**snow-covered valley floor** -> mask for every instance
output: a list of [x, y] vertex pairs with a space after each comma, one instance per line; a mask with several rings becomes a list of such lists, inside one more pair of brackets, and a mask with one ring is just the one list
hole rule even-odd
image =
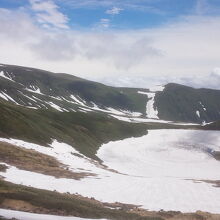
[[62, 192], [78, 193], [84, 196], [93, 197], [104, 202], [119, 202], [140, 205], [144, 208], [151, 210], [176, 210], [184, 212], [193, 212], [199, 210], [215, 213], [220, 213], [220, 189], [212, 184], [197, 180], [220, 180], [220, 161], [215, 160], [211, 155], [213, 151], [220, 151], [220, 131], [181, 130], [165, 130], [150, 130], [148, 134], [142, 137], [136, 138], [130, 138], [105, 144], [97, 151], [97, 156], [110, 168], [119, 171], [120, 173], [112, 172], [95, 165], [90, 159], [83, 157], [78, 157], [73, 153], [77, 152], [71, 146], [53, 141], [51, 148], [47, 148], [11, 139], [1, 139], [1, 141], [7, 141], [21, 147], [35, 149], [35, 150], [55, 157], [60, 161], [76, 171], [82, 168], [99, 176], [85, 178], [79, 181], [71, 179], [57, 178], [37, 173], [21, 170], [11, 166], [5, 173], [1, 173], [8, 181], [16, 183], [43, 189], [55, 190]]

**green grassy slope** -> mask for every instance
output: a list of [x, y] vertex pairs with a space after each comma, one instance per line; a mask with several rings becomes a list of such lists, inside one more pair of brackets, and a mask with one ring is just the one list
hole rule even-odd
[[[72, 75], [64, 74], [59, 73], [55, 74], [51, 72], [31, 68], [15, 66], [11, 65], [6, 65], [4, 66], [0, 66], [0, 71], [3, 71], [8, 76], [14, 80], [15, 82], [10, 81], [1, 77], [0, 78], [0, 91], [6, 91], [13, 98], [18, 101], [18, 103], [22, 104], [19, 99], [23, 99], [24, 102], [32, 102], [29, 100], [24, 100], [24, 97], [19, 93], [21, 92], [30, 95], [30, 93], [24, 89], [27, 88], [31, 88], [32, 85], [36, 86], [40, 89], [42, 93], [48, 96], [63, 97], [69, 97], [71, 94], [80, 96], [84, 100], [89, 103], [93, 102], [102, 107], [110, 107], [124, 110], [135, 111], [145, 113], [145, 109], [146, 103], [147, 98], [138, 94], [136, 89], [126, 89], [107, 86], [103, 84], [83, 79]], [[47, 100], [47, 97], [40, 97], [44, 100]], [[16, 92], [19, 90], [20, 92]]]
[[115, 210], [105, 207], [100, 203], [91, 200], [91, 201], [73, 195], [63, 194], [46, 190], [42, 190], [23, 186], [14, 184], [1, 180], [0, 181], [0, 208], [6, 199], [10, 200], [19, 201], [23, 201], [30, 204], [33, 207], [38, 207], [38, 210], [47, 211], [54, 214], [69, 215], [81, 217], [86, 218], [97, 218], [118, 219], [116, 220], [124, 219], [131, 220], [135, 219], [140, 220], [163, 220], [163, 218], [157, 217], [142, 217], [138, 214], [130, 213], [125, 210]]
[[16, 138], [43, 145], [46, 145], [50, 143], [52, 138], [69, 144], [85, 155], [90, 157], [95, 158], [95, 154], [100, 145], [109, 141], [117, 140], [133, 136], [141, 136], [147, 133], [148, 126], [143, 124], [135, 124], [119, 121], [115, 119], [109, 118], [103, 114], [75, 112], [60, 112], [49, 110], [38, 110], [30, 109], [6, 103], [0, 103], [0, 136], [6, 137]]
[[[155, 103], [159, 112], [159, 116], [161, 119], [177, 121], [192, 122], [201, 122], [205, 120], [206, 122], [213, 121], [220, 119], [220, 90], [202, 89], [197, 89], [177, 84], [171, 83], [166, 85], [163, 92], [158, 92], [155, 98]], [[201, 118], [195, 113], [199, 110]], [[206, 110], [203, 110], [205, 106]], [[200, 101], [202, 104], [201, 106]]]

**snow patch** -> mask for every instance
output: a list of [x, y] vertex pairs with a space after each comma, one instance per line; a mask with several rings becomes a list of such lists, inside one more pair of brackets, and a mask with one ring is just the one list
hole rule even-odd
[[106, 109], [99, 108], [99, 106], [93, 102], [90, 103], [94, 106], [92, 107], [87, 107], [93, 110], [98, 111], [104, 112], [109, 114], [116, 115], [116, 117], [119, 116], [135, 117], [138, 117], [142, 115], [142, 113], [138, 112], [132, 112], [124, 110], [119, 109], [119, 110], [109, 107], [104, 108]]
[[197, 109], [196, 114], [200, 119], [201, 115], [200, 117], [200, 113]]
[[124, 116], [120, 116], [111, 114], [110, 116], [122, 121], [133, 123], [161, 123], [165, 124], [180, 125], [192, 126], [197, 125], [197, 126], [201, 124], [192, 123], [188, 123], [178, 122], [169, 121], [158, 119], [146, 118], [136, 117]]
[[28, 88], [24, 89], [30, 92], [42, 95], [43, 95], [45, 94], [41, 93], [40, 88], [39, 88], [36, 86], [30, 85], [30, 87], [31, 89]]
[[19, 105], [19, 103], [17, 103], [14, 99], [4, 92], [1, 92], [0, 95], [0, 97], [6, 100], [6, 101], [10, 101], [16, 104], [17, 105]]
[[70, 95], [70, 98], [74, 100], [76, 104], [83, 105], [81, 106], [86, 106], [84, 102], [82, 101], [81, 100], [83, 99], [80, 100], [79, 96], [78, 98], [73, 95]]
[[203, 105], [201, 101], [199, 103], [202, 107], [205, 112], [207, 110], [204, 105]]
[[154, 106], [154, 100], [156, 93], [148, 92], [138, 91], [139, 94], [147, 95], [149, 100], [147, 101], [146, 108], [146, 116], [149, 118], [159, 119], [158, 116], [158, 112], [157, 110]]
[[7, 96], [7, 99], [15, 103], [18, 103], [16, 101], [7, 94], [3, 92], [2, 93], [6, 98]]
[[80, 107], [80, 112], [82, 110], [84, 112], [92, 112], [93, 110], [86, 108]]
[[[0, 216], [2, 216], [6, 218], [15, 218], [19, 220], [86, 220], [85, 218], [73, 217], [67, 216], [69, 217], [59, 216], [52, 215], [40, 214], [30, 213], [26, 212], [3, 209], [0, 209]], [[86, 219], [89, 220], [93, 220], [91, 219]]]
[[35, 109], [39, 109], [39, 108], [31, 106], [25, 106], [26, 108]]
[[37, 103], [37, 101], [31, 97], [28, 97], [30, 96], [23, 94], [25, 93], [20, 92], [23, 96], [27, 98], [36, 103]]
[[126, 114], [122, 112], [113, 108], [109, 107], [105, 108], [109, 111], [106, 111], [112, 114], [120, 115], [124, 115]]
[[6, 100], [7, 102], [8, 100], [8, 99], [4, 94], [0, 93], [0, 97]]
[[57, 100], [62, 101], [62, 98], [60, 97], [48, 96], [50, 97]]
[[149, 100], [147, 101], [146, 108], [146, 115], [148, 118], [159, 119], [158, 115], [158, 111], [154, 104], [155, 100], [154, 101], [156, 93], [159, 92], [163, 91], [165, 87], [161, 85], [158, 85], [150, 88], [149, 87], [149, 92], [142, 91], [138, 91], [139, 94], [147, 95]]
[[149, 92], [139, 91], [138, 92], [139, 94], [148, 95]]
[[52, 102], [47, 102], [47, 104], [48, 104], [53, 108], [61, 112], [64, 112], [64, 109], [57, 105]]
[[14, 80], [7, 76], [5, 74], [2, 70], [0, 73], [0, 76], [4, 78], [13, 82], [16, 82]]
[[[88, 107], [91, 109], [96, 110], [94, 111], [99, 111], [108, 113], [112, 112], [110, 110], [106, 110], [106, 109], [99, 108], [99, 106], [93, 102], [90, 103], [94, 106], [92, 107]], [[121, 112], [120, 113], [121, 115]]]
[[44, 101], [35, 96], [32, 96], [33, 98], [41, 102], [45, 102]]
[[121, 121], [130, 122], [135, 122], [131, 120], [133, 119], [126, 117], [120, 116], [111, 114], [110, 116], [117, 119]]
[[136, 117], [122, 116], [114, 115], [112, 114], [111, 116], [119, 120], [133, 123], [152, 123], [150, 122], [155, 123], [160, 123], [173, 124], [177, 124], [171, 121], [169, 121], [154, 119], [146, 118]]

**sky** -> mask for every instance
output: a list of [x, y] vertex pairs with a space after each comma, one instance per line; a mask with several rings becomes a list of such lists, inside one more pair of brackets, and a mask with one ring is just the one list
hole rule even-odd
[[220, 89], [220, 0], [214, 0], [18, 0], [0, 0], [0, 63], [19, 65], [39, 68], [55, 72], [64, 72], [88, 79], [98, 81], [109, 85], [120, 86], [142, 87], [146, 88], [152, 85], [174, 82], [196, 87], [204, 87], [216, 89]]

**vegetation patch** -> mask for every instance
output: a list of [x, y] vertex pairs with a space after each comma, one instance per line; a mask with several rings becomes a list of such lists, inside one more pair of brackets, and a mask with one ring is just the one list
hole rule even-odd
[[220, 151], [216, 151], [212, 152], [212, 154], [215, 159], [220, 161]]
[[[67, 166], [61, 163], [54, 158], [50, 156], [40, 153], [37, 152], [33, 150], [25, 149], [4, 142], [0, 142], [0, 162], [3, 162], [16, 167], [23, 170], [26, 170], [56, 177], [57, 178], [65, 178], [76, 179], [78, 180], [87, 176], [95, 176], [95, 174], [84, 172], [77, 173], [69, 170]], [[0, 165], [0, 172], [1, 170], [1, 166], [3, 171], [7, 168], [5, 165]]]
[[0, 215], [0, 220], [19, 220], [14, 218], [10, 219], [7, 219], [1, 216]]
[[0, 179], [0, 208], [5, 208], [16, 209], [20, 211], [24, 211], [23, 207], [25, 204], [25, 210], [29, 212], [45, 214], [49, 214], [71, 216], [75, 216], [85, 218], [102, 218], [113, 219], [140, 220], [144, 219], [149, 220], [163, 220], [165, 219], [156, 215], [154, 217], [150, 216], [142, 216], [136, 213], [132, 213], [129, 209], [125, 210], [122, 206], [117, 209], [107, 208], [108, 204], [104, 204], [92, 198], [85, 198], [79, 195], [75, 195], [65, 194], [54, 192], [46, 190], [42, 190], [15, 184], [10, 183]]
[[193, 181], [195, 183], [199, 183], [203, 182], [207, 183], [212, 184], [213, 187], [220, 187], [220, 180], [212, 180], [198, 179], [200, 180], [194, 179], [185, 179], [188, 180]]
[[205, 182], [211, 184], [215, 187], [220, 187], [220, 180], [200, 180], [198, 181]]
[[[6, 171], [8, 167], [6, 165], [2, 164], [0, 164], [0, 172], [6, 172]], [[1, 155], [1, 151], [0, 153]]]

